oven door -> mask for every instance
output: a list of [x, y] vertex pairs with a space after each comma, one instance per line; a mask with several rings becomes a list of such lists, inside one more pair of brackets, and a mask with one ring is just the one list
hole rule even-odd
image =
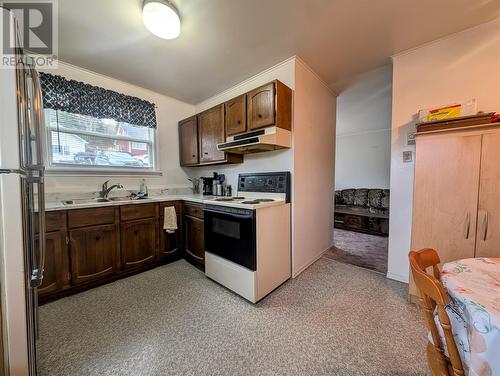
[[205, 206], [204, 213], [204, 227], [205, 251], [209, 252], [231, 261], [254, 271], [256, 270], [256, 229], [255, 210], [241, 209], [227, 207]]

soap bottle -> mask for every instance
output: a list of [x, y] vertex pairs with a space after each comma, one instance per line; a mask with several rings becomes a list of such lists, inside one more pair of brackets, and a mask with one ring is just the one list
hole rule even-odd
[[148, 188], [145, 179], [142, 179], [140, 187], [140, 192], [143, 193], [144, 196], [142, 197], [147, 197], [148, 195]]

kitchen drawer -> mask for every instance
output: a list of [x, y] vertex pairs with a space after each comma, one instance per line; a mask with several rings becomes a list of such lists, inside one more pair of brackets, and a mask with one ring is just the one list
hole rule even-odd
[[[53, 211], [45, 213], [46, 227], [46, 232], [51, 232], [66, 228], [66, 211]], [[38, 225], [38, 213], [35, 216], [35, 231], [38, 235], [39, 230]]]
[[164, 208], [167, 207], [174, 206], [177, 214], [180, 214], [182, 209], [182, 203], [178, 201], [170, 201], [166, 202], [161, 202], [159, 205], [159, 215], [163, 215], [164, 213]]
[[150, 204], [142, 204], [128, 205], [120, 207], [120, 212], [121, 222], [126, 221], [156, 217], [158, 205], [155, 202]]
[[76, 228], [108, 224], [114, 224], [115, 220], [115, 207], [103, 207], [101, 208], [95, 208], [72, 210], [68, 211], [68, 228]]
[[203, 207], [202, 205], [198, 204], [185, 203], [184, 206], [183, 210], [183, 214], [201, 219], [203, 219], [204, 218]]

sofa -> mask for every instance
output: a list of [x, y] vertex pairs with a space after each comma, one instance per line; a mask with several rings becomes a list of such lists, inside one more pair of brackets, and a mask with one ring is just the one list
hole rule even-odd
[[337, 228], [384, 236], [388, 236], [389, 226], [389, 213], [390, 191], [386, 189], [351, 188], [335, 191], [335, 219], [334, 226]]

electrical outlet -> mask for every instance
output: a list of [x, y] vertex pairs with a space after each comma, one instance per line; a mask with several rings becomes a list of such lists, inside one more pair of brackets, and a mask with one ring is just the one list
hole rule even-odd
[[411, 151], [403, 151], [403, 162], [405, 163], [409, 163], [413, 162], [413, 152]]

